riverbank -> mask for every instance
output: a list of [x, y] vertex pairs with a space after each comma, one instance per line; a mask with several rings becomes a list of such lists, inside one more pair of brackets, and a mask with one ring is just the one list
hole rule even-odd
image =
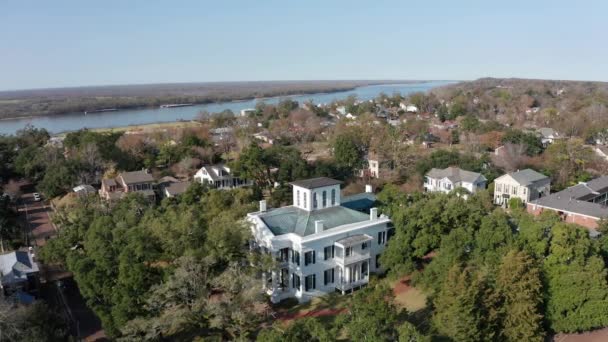
[[[0, 134], [13, 134], [27, 125], [32, 125], [38, 128], [45, 128], [52, 134], [74, 131], [85, 128], [90, 129], [120, 127], [134, 125], [144, 125], [158, 123], [168, 123], [193, 120], [197, 118], [200, 112], [217, 113], [227, 110], [237, 114], [243, 109], [254, 108], [262, 99], [256, 96], [251, 100], [237, 100], [165, 109], [159, 109], [160, 104], [167, 103], [193, 103], [189, 98], [178, 101], [172, 101], [158, 100], [158, 106], [147, 107], [144, 109], [101, 112], [89, 115], [84, 115], [83, 111], [70, 114], [49, 115], [0, 121]], [[399, 93], [405, 96], [417, 92], [425, 92], [436, 87], [451, 83], [450, 81], [432, 81], [428, 82], [391, 83], [359, 87], [345, 91], [308, 93], [304, 95], [290, 95], [289, 98], [300, 103], [308, 101], [318, 104], [327, 104], [337, 100], [342, 100], [350, 96], [356, 96], [361, 102], [376, 98], [380, 93], [389, 94]], [[270, 104], [277, 104], [284, 96], [264, 97], [263, 102]], [[117, 106], [109, 106], [105, 108], [113, 108]]]
[[[182, 129], [194, 127], [201, 127], [202, 123], [195, 121], [178, 121], [174, 122], [155, 123], [136, 125], [131, 125], [108, 128], [94, 128], [89, 130], [98, 133], [111, 132], [135, 132], [156, 131], [168, 129]], [[64, 132], [62, 133], [52, 135], [55, 137], [64, 137], [70, 132]]]
[[10, 91], [0, 92], [0, 118], [5, 119], [17, 119], [75, 114], [89, 113], [111, 108], [119, 112], [134, 110], [156, 109], [169, 103], [190, 103], [194, 105], [210, 105], [235, 101], [248, 101], [266, 98], [299, 96], [324, 93], [336, 93], [354, 90], [359, 87], [393, 83], [398, 84], [413, 84], [423, 81], [371, 81], [293, 81], [251, 82], [172, 84], [68, 88]]

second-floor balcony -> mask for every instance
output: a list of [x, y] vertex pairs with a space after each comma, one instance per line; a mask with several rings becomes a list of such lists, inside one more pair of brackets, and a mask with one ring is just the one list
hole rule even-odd
[[355, 281], [349, 282], [341, 282], [337, 284], [336, 285], [336, 289], [340, 290], [341, 291], [348, 291], [352, 289], [358, 288], [369, 283], [369, 276], [366, 275], [366, 276], [362, 278]]
[[370, 242], [373, 238], [366, 234], [358, 234], [336, 241], [335, 246], [339, 248], [336, 249], [336, 255], [335, 259], [338, 264], [342, 265], [346, 265], [370, 259]]

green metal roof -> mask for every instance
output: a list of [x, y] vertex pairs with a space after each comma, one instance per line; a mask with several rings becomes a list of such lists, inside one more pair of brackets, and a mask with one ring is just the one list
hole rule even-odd
[[289, 206], [271, 210], [259, 216], [269, 228], [275, 236], [290, 233], [294, 233], [301, 236], [307, 236], [315, 233], [315, 221], [323, 221], [323, 231], [345, 225], [369, 220], [369, 215], [345, 207], [339, 206], [317, 210], [307, 211], [293, 206]]

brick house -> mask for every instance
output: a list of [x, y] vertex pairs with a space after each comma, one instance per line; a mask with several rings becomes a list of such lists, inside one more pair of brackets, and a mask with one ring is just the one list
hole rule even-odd
[[605, 206], [608, 202], [608, 176], [603, 176], [585, 183], [581, 183], [545, 197], [532, 201], [527, 204], [527, 211], [537, 216], [544, 211], [548, 210], [556, 212], [564, 222], [577, 224], [590, 229], [594, 234], [600, 219], [608, 217], [608, 207]]

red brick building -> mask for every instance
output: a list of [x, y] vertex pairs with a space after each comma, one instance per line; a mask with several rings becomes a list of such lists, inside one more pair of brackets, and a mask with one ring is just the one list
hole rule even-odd
[[602, 176], [586, 183], [581, 183], [563, 190], [527, 203], [527, 211], [535, 215], [538, 215], [546, 210], [554, 211], [561, 217], [564, 222], [577, 224], [594, 231], [598, 225], [598, 221], [603, 218], [608, 218], [608, 208], [606, 205], [608, 201], [608, 176]]

